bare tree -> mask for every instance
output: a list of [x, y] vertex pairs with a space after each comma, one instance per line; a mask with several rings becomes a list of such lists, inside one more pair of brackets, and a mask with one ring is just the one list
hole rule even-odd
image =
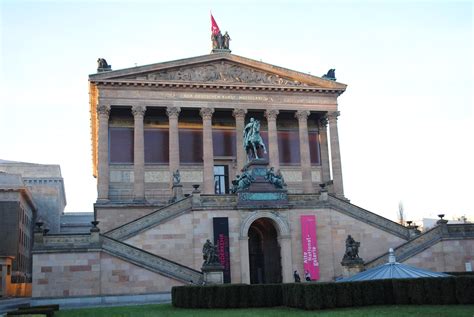
[[399, 202], [398, 216], [399, 224], [404, 225], [405, 225], [405, 216], [404, 209], [402, 201]]

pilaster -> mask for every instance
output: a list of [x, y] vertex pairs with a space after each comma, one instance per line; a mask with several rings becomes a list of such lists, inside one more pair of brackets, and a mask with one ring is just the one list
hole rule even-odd
[[109, 200], [109, 132], [108, 130], [109, 118], [111, 107], [110, 105], [100, 104], [97, 106], [98, 122], [98, 173], [97, 177], [98, 195], [97, 201], [101, 201], [103, 202]]
[[280, 169], [279, 160], [279, 150], [278, 146], [277, 127], [276, 121], [279, 111], [275, 109], [270, 110], [265, 110], [265, 117], [267, 118], [268, 128], [269, 152], [270, 165], [277, 171]]
[[328, 114], [329, 125], [331, 148], [331, 160], [332, 164], [333, 184], [335, 194], [339, 197], [344, 197], [343, 184], [342, 172], [342, 168], [339, 144], [338, 132], [337, 123], [337, 119], [340, 114], [339, 110]]
[[311, 170], [311, 166], [309, 146], [309, 139], [308, 134], [307, 119], [311, 112], [307, 110], [300, 110], [295, 113], [295, 117], [298, 119], [299, 131], [300, 154], [302, 175], [303, 187], [303, 193], [312, 193], [313, 191]]
[[247, 111], [246, 109], [238, 109], [238, 108], [233, 110], [233, 115], [236, 121], [236, 138], [237, 170], [237, 174], [239, 174], [241, 170], [246, 163], [246, 154], [243, 145], [243, 131], [245, 123], [245, 118]]
[[203, 178], [204, 183], [203, 194], [214, 194], [214, 158], [213, 149], [212, 126], [212, 116], [214, 112], [214, 108], [201, 108], [200, 113], [203, 120], [203, 159], [204, 163]]

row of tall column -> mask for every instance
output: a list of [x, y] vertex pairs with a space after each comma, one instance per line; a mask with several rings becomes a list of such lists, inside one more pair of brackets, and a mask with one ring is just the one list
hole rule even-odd
[[[329, 153], [326, 126], [329, 121], [332, 166], [334, 191], [338, 196], [343, 197], [342, 171], [337, 128], [337, 118], [340, 112], [333, 112], [319, 121], [320, 133], [322, 172], [322, 182], [330, 181]], [[109, 145], [108, 124], [111, 106], [101, 104], [97, 106], [98, 120], [98, 201], [108, 201], [109, 179]], [[145, 201], [144, 118], [146, 107], [142, 105], [136, 105], [131, 108], [134, 119], [134, 201]], [[212, 117], [215, 109], [203, 107], [199, 110], [203, 121], [203, 194], [214, 194], [214, 163], [212, 129]], [[299, 110], [294, 114], [298, 121], [301, 166], [303, 189], [303, 193], [313, 193], [313, 189], [307, 121], [310, 111], [306, 110]], [[180, 164], [178, 119], [180, 112], [180, 107], [168, 107], [166, 111], [169, 119], [169, 167], [170, 175], [178, 169]], [[268, 124], [268, 134], [269, 164], [277, 170], [280, 168], [278, 143], [276, 122], [279, 111], [273, 109], [264, 111]], [[247, 162], [246, 155], [243, 146], [243, 132], [247, 110], [243, 109], [234, 109], [233, 114], [236, 121], [237, 167], [239, 172]]]

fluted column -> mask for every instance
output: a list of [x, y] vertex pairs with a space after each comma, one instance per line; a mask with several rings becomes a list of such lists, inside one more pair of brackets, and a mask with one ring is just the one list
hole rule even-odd
[[214, 158], [213, 149], [212, 126], [212, 116], [214, 112], [214, 108], [201, 108], [200, 113], [203, 120], [203, 158], [204, 164], [203, 187], [204, 187], [203, 194], [214, 194]]
[[280, 167], [279, 162], [279, 150], [278, 145], [277, 128], [276, 121], [279, 111], [275, 109], [270, 110], [265, 110], [265, 117], [267, 118], [268, 128], [269, 152], [270, 166], [274, 167], [275, 170], [278, 171]]
[[243, 145], [243, 131], [245, 123], [245, 116], [248, 110], [244, 109], [233, 109], [233, 115], [236, 121], [236, 139], [237, 169], [237, 173], [240, 173], [241, 170], [246, 163], [246, 154]]
[[321, 172], [322, 170], [321, 178], [323, 183], [328, 181], [331, 179], [330, 172], [330, 164], [327, 134], [327, 121], [328, 121], [326, 116], [320, 118], [319, 123], [319, 136], [321, 159]]
[[98, 197], [97, 201], [105, 201], [109, 199], [109, 137], [108, 124], [111, 107], [112, 106], [108, 105], [101, 104], [97, 106], [98, 122], [98, 176], [97, 174], [98, 182]]
[[134, 117], [134, 200], [139, 201], [145, 200], [145, 180], [144, 178], [145, 172], [144, 135], [144, 116], [146, 109], [146, 107], [142, 105], [134, 105], [132, 108], [132, 113]]
[[180, 107], [168, 107], [166, 111], [169, 119], [169, 157], [170, 187], [173, 183], [173, 174], [178, 168], [179, 170], [180, 162], [179, 137], [178, 122], [180, 111]]
[[298, 119], [299, 129], [299, 135], [300, 155], [302, 175], [303, 187], [303, 193], [312, 193], [313, 191], [311, 169], [310, 152], [309, 147], [309, 143], [307, 123], [307, 119], [311, 111], [305, 110], [300, 110], [295, 113], [295, 117]]
[[335, 194], [340, 197], [344, 197], [343, 183], [342, 174], [342, 167], [340, 153], [338, 133], [337, 123], [337, 119], [340, 114], [339, 111], [336, 111], [328, 114], [329, 124], [330, 137], [331, 149], [331, 157], [333, 180], [333, 185]]

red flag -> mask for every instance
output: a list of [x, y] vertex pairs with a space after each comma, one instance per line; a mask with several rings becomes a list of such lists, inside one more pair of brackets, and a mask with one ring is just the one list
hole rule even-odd
[[211, 31], [213, 35], [217, 35], [220, 31], [220, 30], [215, 20], [212, 15], [211, 13]]

